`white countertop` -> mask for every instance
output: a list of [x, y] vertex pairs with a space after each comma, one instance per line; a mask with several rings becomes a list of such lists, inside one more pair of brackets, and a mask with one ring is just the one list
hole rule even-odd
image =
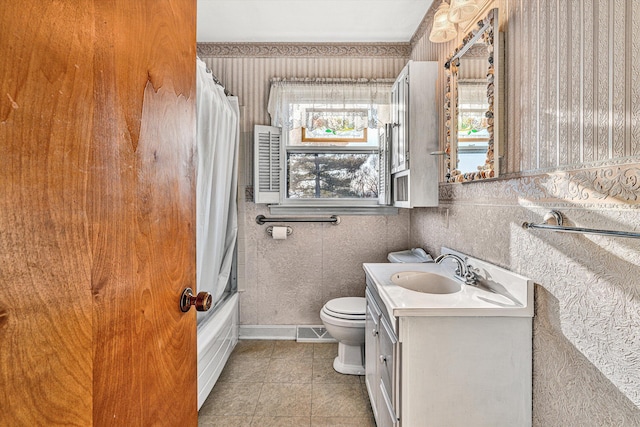
[[396, 273], [410, 271], [430, 272], [452, 277], [455, 269], [455, 263], [447, 259], [442, 264], [428, 263], [363, 263], [364, 270], [374, 283], [381, 298], [392, 316], [483, 316], [506, 317], [533, 317], [533, 282], [527, 278], [479, 260], [469, 258], [468, 262], [483, 279], [479, 287], [464, 285], [460, 291], [452, 294], [433, 294], [417, 292], [400, 287], [391, 281], [391, 276]]

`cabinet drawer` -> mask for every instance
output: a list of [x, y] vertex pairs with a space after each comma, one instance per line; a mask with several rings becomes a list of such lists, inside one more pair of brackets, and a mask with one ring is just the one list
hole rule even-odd
[[381, 311], [375, 298], [368, 287], [367, 287], [365, 291], [366, 305], [368, 311], [367, 316], [367, 320], [369, 320], [375, 324], [377, 331], [378, 327], [378, 323], [381, 316]]
[[386, 307], [377, 291], [374, 283], [367, 276], [366, 288], [365, 292], [372, 302], [372, 305], [376, 305], [376, 309], [380, 314], [380, 315], [386, 319], [390, 326], [394, 324], [395, 318], [391, 318], [386, 308]]
[[395, 335], [390, 327], [384, 318], [381, 318], [379, 336], [379, 359], [378, 363], [381, 380], [385, 388], [389, 393], [389, 397], [392, 397], [393, 390], [394, 366], [394, 361], [395, 345], [397, 342]]

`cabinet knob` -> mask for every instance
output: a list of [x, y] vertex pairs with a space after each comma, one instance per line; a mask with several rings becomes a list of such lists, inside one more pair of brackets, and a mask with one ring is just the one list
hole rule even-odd
[[378, 331], [375, 329], [373, 329], [371, 333], [374, 337], [378, 335]]
[[386, 364], [386, 362], [387, 360], [385, 355], [380, 355], [379, 358], [380, 362], [384, 364]]

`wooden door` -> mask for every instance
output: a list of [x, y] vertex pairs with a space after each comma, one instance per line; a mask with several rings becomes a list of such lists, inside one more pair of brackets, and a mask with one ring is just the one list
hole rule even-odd
[[0, 10], [0, 248], [0, 425], [18, 425], [197, 425], [195, 312], [183, 314], [177, 305], [183, 287], [195, 285], [195, 8], [194, 0], [80, 0], [61, 2], [27, 0], [5, 3]]

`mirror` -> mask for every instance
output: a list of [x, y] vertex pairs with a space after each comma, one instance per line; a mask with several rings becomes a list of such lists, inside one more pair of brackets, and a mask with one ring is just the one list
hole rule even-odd
[[498, 28], [498, 10], [493, 8], [464, 39], [462, 45], [457, 48], [445, 65], [447, 80], [445, 99], [446, 132], [447, 138], [445, 150], [447, 165], [446, 182], [466, 182], [497, 177], [499, 172], [499, 144], [501, 95], [500, 74], [500, 46], [497, 42]]

